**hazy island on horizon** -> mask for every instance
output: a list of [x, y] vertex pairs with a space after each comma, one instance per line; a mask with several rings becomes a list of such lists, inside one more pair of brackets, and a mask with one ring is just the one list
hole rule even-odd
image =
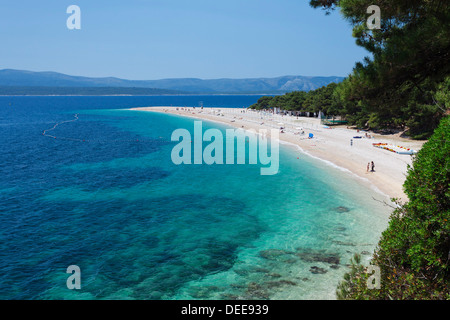
[[282, 94], [294, 91], [311, 91], [334, 82], [339, 84], [345, 77], [331, 76], [327, 77], [315, 76], [284, 76], [272, 78], [214, 79], [180, 78], [153, 80], [128, 80], [111, 77], [103, 78], [72, 76], [54, 72], [38, 72], [8, 69], [2, 69], [0, 73], [0, 95], [148, 95], [171, 94]]

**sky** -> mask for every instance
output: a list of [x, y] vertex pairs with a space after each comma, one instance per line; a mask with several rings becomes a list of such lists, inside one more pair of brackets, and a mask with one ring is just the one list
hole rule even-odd
[[[286, 75], [321, 76], [348, 76], [356, 63], [369, 54], [356, 45], [348, 22], [337, 11], [327, 16], [322, 10], [310, 8], [308, 0], [52, 0], [1, 0], [0, 5], [0, 69], [15, 69], [37, 71], [53, 71], [73, 75], [93, 77], [105, 77], [109, 76], [137, 80], [149, 80], [169, 78], [200, 78], [204, 79], [276, 77]], [[66, 22], [71, 15], [66, 12], [69, 5], [78, 5], [81, 11], [81, 30], [68, 30]]]

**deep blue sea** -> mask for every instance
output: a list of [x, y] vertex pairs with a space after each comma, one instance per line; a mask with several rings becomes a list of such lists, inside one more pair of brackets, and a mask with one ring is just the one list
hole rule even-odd
[[[365, 260], [369, 259], [388, 220], [389, 210], [371, 197], [376, 193], [348, 173], [311, 158], [291, 146], [281, 146], [279, 174], [262, 177], [259, 165], [173, 165], [170, 153], [175, 144], [170, 138], [174, 129], [183, 128], [193, 131], [194, 120], [165, 114], [126, 110], [133, 107], [164, 106], [246, 107], [256, 102], [259, 96], [244, 96], [81, 97], [0, 97], [0, 299], [334, 299], [336, 286], [346, 271], [353, 253], [362, 253]], [[81, 268], [81, 290], [69, 290], [66, 285], [70, 264]], [[226, 126], [205, 122], [202, 127], [226, 130]]]

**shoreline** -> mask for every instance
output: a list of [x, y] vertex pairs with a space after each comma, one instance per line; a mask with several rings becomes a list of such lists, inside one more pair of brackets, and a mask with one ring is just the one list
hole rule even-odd
[[[279, 129], [281, 125], [285, 128], [284, 133], [279, 134], [280, 144], [287, 144], [297, 148], [301, 152], [311, 157], [334, 166], [338, 169], [354, 175], [362, 180], [375, 190], [380, 192], [403, 203], [409, 200], [403, 191], [403, 184], [406, 178], [407, 166], [412, 164], [412, 156], [399, 154], [373, 147], [372, 143], [388, 143], [402, 146], [418, 151], [426, 141], [418, 141], [410, 140], [393, 135], [384, 135], [369, 133], [373, 138], [366, 138], [365, 133], [343, 127], [337, 127], [327, 128], [320, 124], [320, 119], [314, 118], [262, 114], [256, 111], [250, 111], [246, 109], [234, 108], [215, 108], [171, 107], [163, 106], [159, 107], [145, 107], [128, 109], [135, 111], [166, 113], [196, 119], [216, 122], [238, 128], [257, 131], [261, 129]], [[367, 171], [367, 163], [373, 160], [375, 164], [375, 172]], [[303, 128], [304, 135], [298, 134], [298, 128]], [[313, 139], [308, 139], [309, 132], [314, 135]], [[362, 136], [362, 139], [355, 139], [354, 136]]]

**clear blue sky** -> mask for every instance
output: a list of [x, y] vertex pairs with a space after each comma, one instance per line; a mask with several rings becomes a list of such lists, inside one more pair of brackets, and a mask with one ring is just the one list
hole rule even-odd
[[[97, 77], [112, 76], [136, 80], [189, 77], [208, 79], [222, 78], [272, 77], [286, 75], [327, 76], [347, 76], [356, 62], [368, 54], [356, 45], [351, 35], [351, 26], [336, 12], [326, 17], [323, 11], [310, 8], [307, 0], [71, 0], [1, 0], [0, 5], [0, 69], [6, 68], [39, 71], [54, 71], [68, 74]], [[66, 21], [69, 16], [66, 12], [67, 6], [77, 4], [81, 9], [81, 30], [67, 30]]]

